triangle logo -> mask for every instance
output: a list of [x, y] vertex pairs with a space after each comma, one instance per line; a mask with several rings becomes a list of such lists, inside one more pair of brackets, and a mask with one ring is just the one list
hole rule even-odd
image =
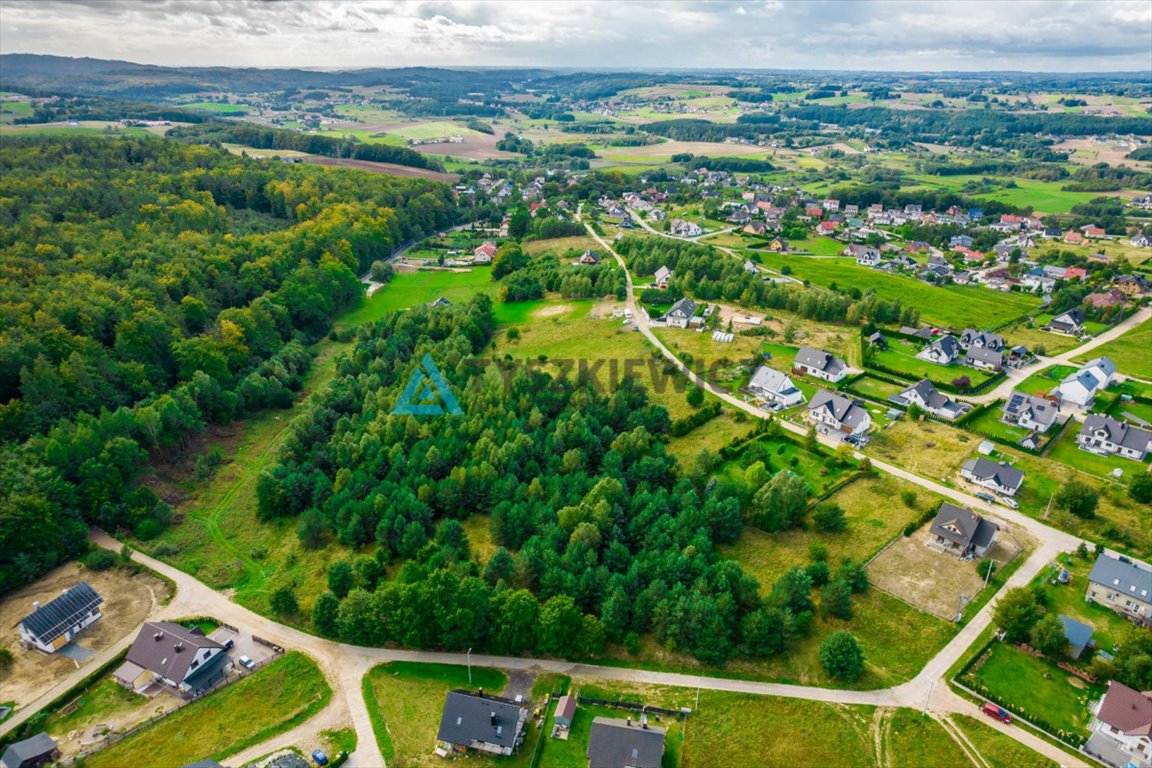
[[430, 354], [426, 353], [418, 366], [412, 373], [391, 414], [396, 415], [436, 416], [441, 415], [461, 415], [463, 412], [443, 375], [433, 361]]

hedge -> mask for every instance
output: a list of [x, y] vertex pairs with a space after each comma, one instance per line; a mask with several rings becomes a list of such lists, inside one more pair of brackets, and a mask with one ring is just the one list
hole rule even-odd
[[721, 411], [721, 406], [719, 402], [713, 401], [691, 415], [675, 421], [671, 424], [670, 433], [672, 437], [681, 437], [687, 434], [720, 415]]

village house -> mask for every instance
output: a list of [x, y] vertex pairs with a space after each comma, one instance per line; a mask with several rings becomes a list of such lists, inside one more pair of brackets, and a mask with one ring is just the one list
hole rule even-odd
[[766, 366], [760, 366], [752, 376], [748, 386], [749, 392], [757, 397], [785, 408], [803, 403], [805, 398], [803, 394], [785, 373], [773, 369]]
[[743, 228], [743, 232], [755, 235], [766, 235], [768, 228], [764, 221], [754, 220], [747, 223]]
[[1003, 462], [999, 463], [980, 457], [964, 462], [960, 473], [963, 478], [979, 486], [989, 489], [1002, 496], [1014, 496], [1022, 485], [1025, 477], [1023, 472]]
[[836, 222], [832, 221], [822, 221], [816, 226], [816, 231], [820, 234], [827, 236], [835, 234], [840, 225]]
[[863, 245], [856, 244], [852, 244], [844, 248], [843, 255], [854, 257], [857, 264], [863, 266], [876, 267], [880, 262], [881, 258], [881, 254], [878, 249]]
[[1005, 342], [1003, 337], [988, 331], [979, 331], [974, 328], [965, 328], [958, 338], [960, 345], [963, 349], [977, 348], [998, 351], [1003, 349]]
[[798, 349], [794, 362], [793, 367], [805, 374], [833, 383], [839, 382], [845, 377], [847, 370], [846, 363], [825, 351], [803, 346]]
[[666, 266], [661, 266], [654, 274], [654, 281], [656, 286], [662, 290], [667, 288], [673, 274], [672, 270]]
[[953, 335], [945, 335], [930, 344], [916, 354], [916, 358], [944, 366], [951, 365], [962, 353], [961, 346]]
[[667, 214], [663, 209], [657, 208], [653, 208], [647, 215], [647, 219], [652, 222], [659, 222], [664, 220], [667, 218]]
[[1115, 289], [1120, 291], [1130, 297], [1138, 297], [1149, 293], [1152, 283], [1142, 275], [1121, 275], [1115, 279], [1114, 284]]
[[917, 406], [931, 415], [948, 420], [954, 420], [971, 409], [967, 405], [958, 403], [939, 391], [929, 379], [923, 379], [889, 398], [893, 404], [903, 407]]
[[972, 347], [965, 353], [964, 360], [964, 364], [976, 368], [986, 370], [996, 370], [1003, 367], [1004, 363], [1004, 353], [992, 349]]
[[1070, 231], [1064, 235], [1064, 242], [1071, 244], [1082, 244], [1085, 239], [1081, 233], [1073, 231]]
[[1096, 414], [1088, 414], [1076, 438], [1077, 445], [1083, 450], [1102, 455], [1116, 455], [1142, 462], [1152, 449], [1152, 432], [1131, 425], [1127, 422]]
[[1104, 239], [1107, 235], [1105, 230], [1099, 226], [1091, 225], [1085, 225], [1081, 230], [1085, 238], [1092, 239]]
[[595, 252], [588, 250], [586, 250], [581, 256], [577, 262], [578, 265], [583, 266], [594, 266], [599, 264], [599, 255]]
[[629, 717], [625, 719], [611, 718], [601, 716], [595, 717], [592, 723], [586, 754], [589, 768], [661, 768], [665, 747], [665, 729], [648, 725], [647, 714], [642, 714], [636, 723]]
[[10, 744], [0, 757], [0, 767], [5, 768], [41, 768], [55, 761], [59, 756], [57, 742], [45, 732], [41, 732], [33, 736]]
[[1105, 695], [1090, 708], [1094, 716], [1091, 724], [1092, 734], [1084, 746], [1085, 751], [1102, 759], [1116, 768], [1150, 768], [1152, 764], [1152, 697], [1113, 680], [1109, 680]]
[[470, 750], [505, 756], [511, 755], [522, 741], [524, 725], [529, 715], [528, 708], [513, 700], [485, 694], [482, 688], [475, 692], [463, 690], [451, 690], [447, 694], [437, 735], [436, 755], [443, 757], [454, 752], [465, 753]]
[[955, 505], [949, 502], [943, 502], [929, 529], [929, 545], [962, 557], [972, 555], [978, 557], [984, 556], [993, 546], [999, 527], [969, 509]]
[[1152, 246], [1152, 239], [1142, 233], [1138, 233], [1130, 239], [1130, 244], [1135, 247], [1147, 247]]
[[786, 252], [790, 249], [787, 241], [781, 237], [775, 237], [768, 245], [768, 250], [774, 252]]
[[141, 694], [154, 684], [163, 684], [183, 694], [192, 694], [212, 686], [223, 677], [227, 660], [223, 645], [206, 637], [199, 628], [189, 629], [171, 622], [145, 622], [129, 651], [125, 661], [114, 673], [114, 679], [127, 689]]
[[1080, 369], [1064, 378], [1052, 394], [1057, 395], [1064, 402], [1086, 407], [1092, 403], [1097, 393], [1105, 389], [1113, 380], [1117, 371], [1115, 364], [1108, 357], [1100, 357], [1085, 363]]
[[1142, 626], [1152, 625], [1152, 566], [1142, 562], [1113, 556], [1105, 552], [1098, 556], [1089, 575], [1085, 598], [1088, 602], [1100, 604]]
[[675, 220], [670, 223], [669, 229], [670, 233], [676, 236], [683, 237], [695, 237], [703, 234], [703, 230], [697, 223], [683, 220]]
[[1015, 391], [1010, 396], [1003, 406], [1002, 422], [1015, 425], [1040, 433], [1045, 433], [1057, 422], [1060, 411], [1058, 405], [1044, 398]]
[[696, 310], [696, 306], [693, 300], [685, 296], [673, 304], [663, 318], [664, 322], [670, 327], [683, 328], [687, 328], [695, 316]]
[[1082, 310], [1078, 307], [1066, 311], [1056, 316], [1050, 320], [1045, 330], [1066, 335], [1079, 336], [1083, 335], [1085, 316]]
[[34, 648], [48, 654], [54, 653], [69, 643], [86, 628], [102, 618], [100, 606], [105, 601], [85, 580], [68, 589], [46, 604], [33, 603], [34, 611], [19, 621], [18, 630], [21, 644], [26, 648]]
[[862, 435], [871, 428], [871, 417], [862, 401], [855, 401], [820, 388], [809, 403], [806, 418], [815, 425], [825, 427], [831, 432], [837, 432], [850, 435]]
[[1084, 299], [1085, 304], [1095, 309], [1111, 309], [1119, 306], [1123, 306], [1126, 303], [1128, 294], [1118, 288], [1114, 288], [1107, 291], [1094, 293], [1087, 295]]

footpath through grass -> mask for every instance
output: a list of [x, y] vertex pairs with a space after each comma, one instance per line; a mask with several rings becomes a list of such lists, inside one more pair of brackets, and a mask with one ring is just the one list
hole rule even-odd
[[209, 757], [219, 761], [243, 749], [266, 740], [307, 720], [326, 706], [331, 698], [332, 692], [319, 669], [311, 659], [298, 652], [290, 652], [283, 658], [247, 677], [183, 708], [155, 724], [89, 757], [85, 762], [86, 768], [123, 768], [127, 766], [182, 765]]

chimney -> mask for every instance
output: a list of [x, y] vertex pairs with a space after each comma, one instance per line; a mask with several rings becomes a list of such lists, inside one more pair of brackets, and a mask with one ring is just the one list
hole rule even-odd
[[33, 605], [34, 610], [39, 610], [41, 606], [41, 604], [39, 601], [35, 601], [32, 603]]
[[648, 719], [646, 714], [642, 714], [640, 722], [643, 729], [648, 729]]
[[175, 645], [173, 650], [177, 653], [178, 653], [182, 651], [184, 647], [182, 641], [178, 641]]
[[493, 710], [491, 713], [490, 711], [490, 725], [495, 726], [497, 722], [497, 718], [496, 714]]
[[163, 639], [163, 634], [162, 632], [158, 632], [153, 635], [155, 641], [159, 641]]

